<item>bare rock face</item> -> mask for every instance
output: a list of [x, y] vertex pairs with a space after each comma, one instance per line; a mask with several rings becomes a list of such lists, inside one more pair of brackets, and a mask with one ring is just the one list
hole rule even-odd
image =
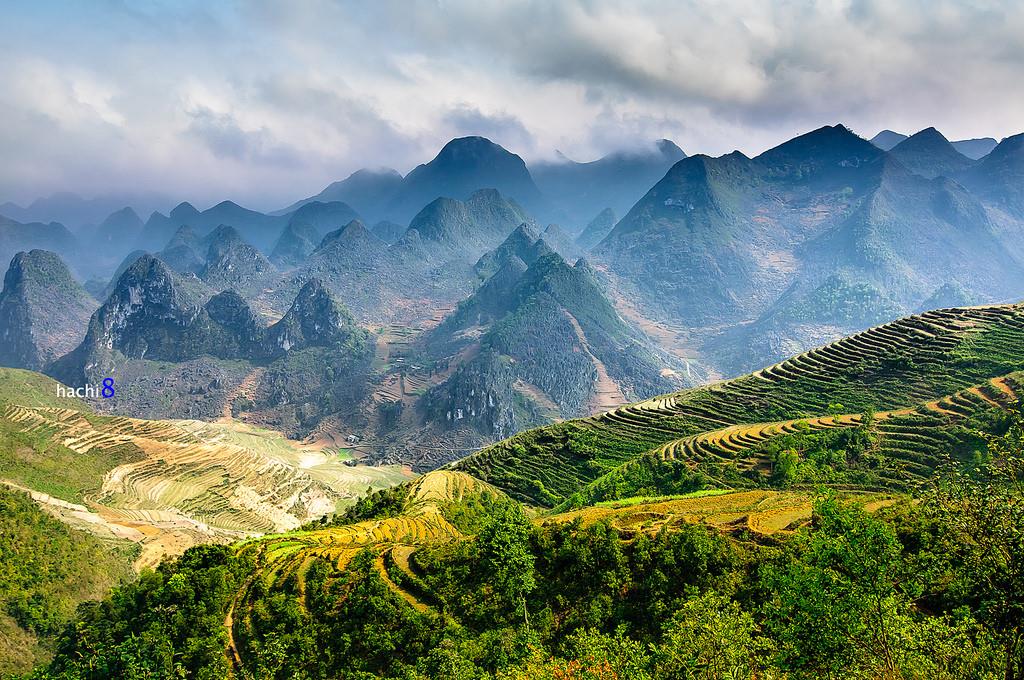
[[39, 370], [54, 360], [72, 350], [84, 337], [89, 317], [98, 304], [75, 280], [60, 257], [49, 251], [33, 250], [15, 255], [5, 276], [3, 291], [0, 295], [0, 365]]

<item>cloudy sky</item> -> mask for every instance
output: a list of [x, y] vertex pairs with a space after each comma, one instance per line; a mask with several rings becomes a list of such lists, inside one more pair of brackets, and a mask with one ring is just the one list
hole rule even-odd
[[868, 138], [884, 127], [911, 132], [933, 124], [952, 138], [1004, 136], [1024, 130], [1024, 4], [1016, 1], [882, 0], [823, 1], [567, 0], [300, 1], [192, 2], [182, 0], [61, 2], [34, 0], [0, 5], [0, 199], [22, 202], [63, 189], [89, 195], [153, 190], [203, 206], [226, 197], [261, 209], [279, 207], [363, 166], [392, 166], [403, 172], [428, 159], [452, 136], [485, 134], [528, 159], [550, 158], [556, 148], [579, 160], [665, 136], [690, 153], [722, 154], [737, 148], [751, 155], [811, 128], [842, 121]]

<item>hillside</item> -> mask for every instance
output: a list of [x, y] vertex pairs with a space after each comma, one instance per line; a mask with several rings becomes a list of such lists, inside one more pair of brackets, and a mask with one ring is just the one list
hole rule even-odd
[[[1005, 210], [1014, 190], [993, 180], [983, 192], [981, 176], [1014, 177], [1012, 143], [977, 164], [956, 152], [939, 132], [929, 128], [885, 152], [839, 125], [809, 132], [751, 159], [737, 152], [718, 158], [692, 156], [677, 163], [590, 253], [597, 266], [607, 272], [616, 289], [651, 320], [686, 327], [696, 339], [694, 349], [723, 374], [734, 375], [919, 308], [944, 287], [958, 287], [971, 299], [995, 302], [1017, 299], [1024, 290], [1021, 274], [1019, 238], [1024, 224]], [[857, 309], [870, 299], [871, 319]]]
[[5, 276], [3, 289], [0, 293], [0, 365], [38, 370], [70, 351], [80, 343], [90, 316], [97, 306], [96, 301], [78, 284], [65, 264], [55, 253], [41, 250], [33, 250], [15, 255]]
[[0, 480], [32, 493], [39, 505], [71, 525], [108, 540], [135, 543], [142, 547], [135, 566], [153, 566], [165, 555], [174, 555], [197, 543], [232, 540], [254, 533], [289, 529], [342, 508], [369, 487], [389, 486], [404, 477], [399, 469], [344, 465], [344, 454], [317, 444], [301, 444], [284, 438], [280, 433], [232, 422], [230, 418], [221, 423], [181, 420], [156, 421], [99, 414], [80, 400], [56, 398], [56, 382], [36, 373], [0, 368], [0, 433], [5, 443], [0, 454]]
[[[810, 612], [841, 607], [852, 619], [828, 622], [830, 635], [872, 636], [873, 627], [900, 624], [917, 640], [950, 639], [956, 625], [950, 616], [974, 597], [991, 597], [962, 560], [982, 558], [971, 546], [1008, 537], [1022, 507], [1005, 474], [1015, 474], [1022, 424], [1012, 415], [1024, 392], [1024, 307], [1010, 305], [937, 310], [880, 326], [741, 378], [665, 395], [603, 414], [521, 433], [447, 468], [364, 496], [343, 511], [317, 519], [342, 484], [320, 465], [293, 467], [292, 445], [250, 428], [189, 422], [159, 423], [84, 414], [74, 402], [56, 405], [34, 373], [10, 372], [8, 392], [29, 405], [6, 411], [24, 432], [81, 447], [84, 455], [116, 445], [136, 447], [143, 454], [106, 473], [94, 503], [126, 527], [153, 526], [158, 516], [202, 523], [221, 538], [241, 538], [229, 546], [199, 546], [160, 566], [156, 576], [114, 592], [122, 606], [88, 609], [62, 634], [50, 672], [63, 673], [91, 665], [118, 676], [133, 664], [177, 657], [190, 674], [270, 676], [307, 667], [304, 659], [322, 659], [309, 675], [326, 678], [361, 672], [377, 677], [451, 678], [451, 668], [531, 679], [574, 668], [617, 668], [622, 677], [669, 677], [702, 661], [678, 657], [697, 627], [721, 620], [740, 622], [748, 633], [727, 640], [738, 655], [726, 665], [742, 670], [801, 667], [795, 677], [814, 677], [842, 659], [871, 677], [886, 664], [868, 652], [822, 651], [804, 640], [824, 624]], [[1016, 658], [985, 642], [1008, 634], [998, 618], [980, 611], [955, 651], [914, 655], [917, 643], [906, 642], [899, 666], [941, 676], [950, 665], [967, 663], [986, 679]], [[556, 296], [573, 278], [551, 253], [519, 273]], [[937, 566], [914, 577], [933, 607], [922, 611], [901, 588], [901, 578], [926, 563]], [[125, 650], [126, 623], [164, 644]], [[883, 589], [890, 618], [877, 622], [870, 596]], [[983, 510], [984, 525], [964, 521], [961, 505]], [[154, 613], [154, 601], [179, 613], [172, 623]], [[277, 460], [270, 478], [261, 466], [259, 455]], [[519, 640], [520, 651], [497, 644], [497, 638]], [[244, 531], [290, 531], [243, 538]]]
[[[927, 409], [922, 417], [943, 416], [942, 400], [976, 402], [987, 397], [957, 394], [977, 387], [992, 401], [1004, 401], [988, 382], [1024, 370], [1024, 359], [1018, 349], [1024, 333], [1024, 310], [1019, 305], [941, 310], [907, 318], [860, 333], [742, 377], [653, 399], [597, 416], [522, 433], [456, 463], [454, 468], [488, 481], [517, 499], [544, 507], [562, 503], [614, 469], [662, 448], [685, 449], [687, 438], [741, 424], [762, 432], [769, 424], [820, 417], [826, 420], [832, 410], [848, 415], [855, 424], [854, 413], [912, 410], [938, 401], [941, 410]], [[758, 458], [733, 445], [719, 445], [720, 436], [710, 450], [717, 455], [683, 458], [687, 475], [709, 462], [708, 479], [742, 484], [744, 470], [758, 468]], [[858, 479], [860, 487], [877, 488], [901, 483], [906, 472], [886, 473], [884, 467]], [[899, 457], [882, 456], [885, 461], [898, 464]], [[1018, 394], [1011, 377], [1009, 394]], [[842, 482], [854, 483], [854, 474]], [[759, 444], [758, 434], [749, 443]]]
[[35, 665], [49, 660], [54, 651], [55, 639], [66, 622], [73, 617], [77, 605], [85, 601], [103, 599], [114, 586], [131, 579], [130, 550], [125, 546], [113, 547], [93, 536], [71, 528], [39, 509], [27, 494], [0, 486], [0, 674], [28, 672]]

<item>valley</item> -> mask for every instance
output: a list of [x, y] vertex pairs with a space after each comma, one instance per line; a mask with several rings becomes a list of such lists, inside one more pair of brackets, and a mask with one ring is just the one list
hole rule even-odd
[[[231, 542], [253, 534], [286, 530], [344, 507], [371, 488], [381, 488], [409, 478], [411, 474], [399, 467], [348, 466], [339, 450], [290, 441], [278, 433], [238, 423], [208, 423], [200, 421], [153, 421], [95, 414], [83, 404], [60, 406], [23, 405], [5, 401], [1, 419], [5, 428], [31, 444], [14, 450], [15, 459], [5, 461], [4, 481], [14, 488], [30, 491], [41, 506], [75, 525], [107, 538], [113, 537], [138, 544], [142, 551], [135, 563], [137, 569], [156, 566], [162, 559], [179, 555], [190, 546], [210, 542]], [[52, 458], [55, 451], [72, 465], [84, 458], [97, 461], [91, 478], [83, 479], [77, 488], [48, 484], [22, 469], [36, 458]], [[34, 395], [27, 401], [46, 402], [56, 383], [38, 380], [4, 369], [5, 385], [30, 379]]]
[[[138, 677], [149, 664], [182, 677], [339, 677], [466, 678], [687, 677], [672, 654], [701, 645], [688, 625], [725, 620], [747, 632], [708, 645], [743, 651], [737, 677], [817, 677], [837, 659], [786, 635], [793, 620], [818, 620], [805, 589], [842, 550], [863, 551], [889, 572], [843, 570], [851, 592], [886, 592], [884, 625], [905, 625], [915, 643], [899, 642], [911, 677], [956, 677], [949, 652], [925, 657], [915, 651], [956, 635], [982, 677], [1017, 658], [1003, 645], [1017, 630], [974, 602], [992, 596], [951, 556], [992, 539], [949, 517], [957, 503], [985, 503], [982, 479], [1001, 504], [985, 508], [1000, 541], [1019, 518], [1019, 498], [1004, 475], [1016, 474], [1024, 375], [1024, 278], [1017, 241], [1024, 227], [1012, 187], [1021, 167], [1019, 139], [1010, 137], [972, 159], [932, 128], [883, 149], [839, 124], [810, 131], [758, 155], [690, 156], [663, 140], [647, 155], [612, 154], [592, 163], [531, 164], [482, 136], [452, 139], [432, 160], [407, 173], [364, 170], [282, 210], [259, 213], [227, 200], [202, 211], [187, 202], [143, 221], [128, 209], [70, 237], [105, 250], [90, 274], [62, 231], [9, 220], [0, 227], [31, 249], [12, 256], [0, 303], [0, 483], [18, 519], [8, 535], [31, 547], [57, 535], [70, 565], [106, 549], [109, 559], [81, 588], [56, 596], [68, 578], [56, 567], [26, 586], [37, 600], [0, 590], [0, 634], [33, 657], [27, 665], [0, 647], [0, 668], [35, 669], [33, 678]], [[95, 385], [110, 379], [117, 396], [70, 399], [56, 388]], [[859, 640], [882, 624], [866, 612], [841, 633]], [[870, 654], [858, 651], [863, 677], [886, 677]], [[792, 667], [787, 644], [819, 666]], [[24, 564], [0, 555], [0, 569], [24, 576]]]

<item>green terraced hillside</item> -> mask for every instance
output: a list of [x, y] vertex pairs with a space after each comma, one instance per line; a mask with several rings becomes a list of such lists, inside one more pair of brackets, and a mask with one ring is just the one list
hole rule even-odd
[[[732, 426], [793, 421], [832, 415], [907, 410], [908, 414], [886, 420], [885, 427], [893, 428], [905, 419], [942, 417], [942, 409], [911, 415], [914, 409], [948, 397], [950, 404], [966, 409], [985, 398], [976, 391], [1000, 389], [986, 383], [1024, 369], [1024, 305], [1004, 305], [939, 310], [905, 318], [843, 339], [746, 376], [645, 401], [596, 416], [527, 431], [485, 449], [452, 466], [495, 485], [521, 501], [547, 507], [558, 505], [611, 471], [671, 443]], [[903, 484], [909, 479], [903, 472], [865, 477], [860, 485], [872, 487]], [[893, 446], [889, 452], [874, 445], [872, 454], [884, 457], [904, 451]], [[908, 459], [906, 469], [928, 464]], [[700, 457], [686, 460], [688, 467], [695, 468]], [[743, 477], [732, 477], [729, 484], [735, 486]], [[887, 439], [895, 443], [895, 431]]]

